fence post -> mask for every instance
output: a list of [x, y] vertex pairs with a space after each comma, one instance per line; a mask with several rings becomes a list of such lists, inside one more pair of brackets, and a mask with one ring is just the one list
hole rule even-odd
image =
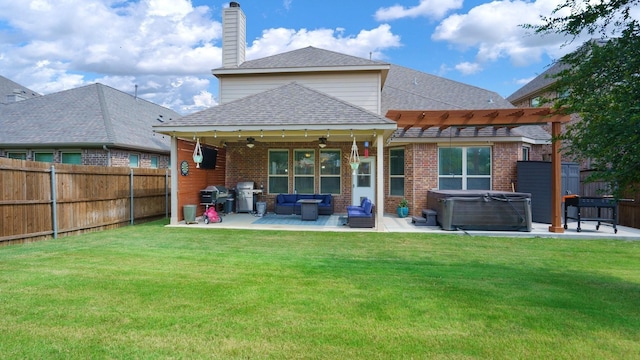
[[130, 170], [130, 224], [133, 225], [134, 223], [134, 172], [132, 167]]
[[58, 234], [58, 229], [57, 208], [57, 197], [56, 186], [57, 188], [55, 169], [54, 165], [51, 165], [51, 192], [52, 216], [53, 238], [57, 240]]

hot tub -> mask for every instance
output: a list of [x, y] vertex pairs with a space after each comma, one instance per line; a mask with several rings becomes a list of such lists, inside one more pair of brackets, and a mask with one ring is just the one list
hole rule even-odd
[[479, 230], [502, 231], [525, 231], [530, 232], [532, 227], [531, 212], [531, 194], [527, 193], [493, 191], [485, 190], [430, 190], [427, 196], [427, 207], [437, 211], [437, 223], [445, 230]]

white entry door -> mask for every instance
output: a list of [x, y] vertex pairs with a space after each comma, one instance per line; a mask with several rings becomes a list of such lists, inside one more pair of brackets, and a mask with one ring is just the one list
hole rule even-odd
[[375, 157], [370, 156], [366, 158], [361, 158], [361, 162], [357, 171], [357, 175], [353, 176], [352, 203], [354, 205], [360, 205], [362, 197], [367, 197], [375, 203], [375, 195], [376, 181], [375, 172], [376, 168]]

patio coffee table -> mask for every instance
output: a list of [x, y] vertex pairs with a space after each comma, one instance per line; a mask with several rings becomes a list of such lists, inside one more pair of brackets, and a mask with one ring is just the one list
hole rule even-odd
[[301, 206], [301, 219], [304, 220], [316, 221], [318, 218], [318, 204], [323, 201], [319, 199], [302, 199], [297, 201]]

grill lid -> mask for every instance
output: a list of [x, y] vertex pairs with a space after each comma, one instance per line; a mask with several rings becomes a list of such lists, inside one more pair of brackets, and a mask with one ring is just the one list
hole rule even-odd
[[225, 187], [221, 185], [212, 185], [208, 186], [203, 190], [200, 191], [205, 192], [209, 192], [217, 194], [218, 197], [224, 196], [228, 196], [228, 189]]
[[244, 182], [239, 182], [237, 185], [237, 189], [240, 190], [250, 190], [254, 189], [254, 182], [250, 181], [246, 181]]

